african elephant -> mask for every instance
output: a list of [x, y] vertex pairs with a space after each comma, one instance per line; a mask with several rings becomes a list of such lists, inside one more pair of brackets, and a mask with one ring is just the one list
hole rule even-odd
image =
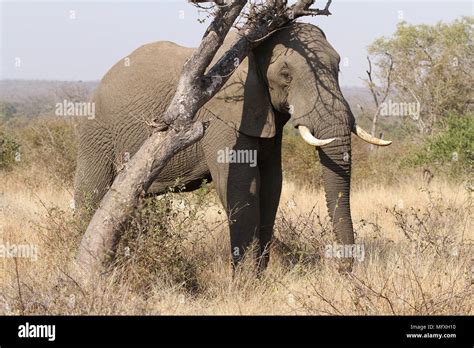
[[[259, 241], [259, 270], [265, 269], [269, 259], [269, 249], [282, 186], [281, 148], [283, 127], [288, 121], [299, 130], [303, 139], [317, 148], [322, 165], [327, 204], [337, 238], [341, 244], [354, 244], [354, 238], [349, 199], [351, 171], [351, 131], [370, 143], [385, 145], [391, 143], [372, 137], [355, 125], [354, 117], [340, 90], [338, 82], [339, 55], [327, 41], [325, 35], [318, 27], [308, 24], [296, 23], [276, 32], [253, 50], [237, 69], [218, 94], [200, 109], [196, 119], [210, 122], [202, 140], [175, 155], [150, 187], [148, 194], [162, 194], [178, 177], [188, 190], [198, 189], [203, 179], [213, 180], [220, 199], [228, 214], [232, 257], [234, 266], [241, 260], [255, 236]], [[125, 161], [135, 153], [153, 130], [151, 120], [159, 120], [173, 97], [181, 68], [194, 50], [169, 42], [158, 42], [142, 46], [112, 67], [104, 77], [93, 96], [96, 111], [94, 120], [84, 119], [78, 127], [78, 156], [75, 180], [75, 200], [77, 209], [83, 209], [87, 196], [96, 207]], [[215, 60], [229, 47], [235, 32], [224, 44]]]

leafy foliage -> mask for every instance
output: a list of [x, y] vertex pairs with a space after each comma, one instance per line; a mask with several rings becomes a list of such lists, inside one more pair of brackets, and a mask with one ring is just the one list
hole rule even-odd
[[435, 25], [410, 25], [405, 22], [399, 24], [394, 35], [390, 38], [384, 37], [377, 39], [369, 48], [369, 53], [375, 57], [378, 70], [378, 76], [385, 76], [393, 60], [392, 83], [393, 91], [392, 97], [401, 102], [413, 102], [420, 103], [421, 112], [420, 117], [414, 120], [419, 132], [430, 134], [437, 122], [451, 113], [464, 114], [469, 110], [470, 104], [465, 102], [470, 99], [471, 93], [474, 49], [473, 42], [473, 29], [474, 19], [470, 17], [464, 17], [449, 24], [440, 22]]
[[17, 112], [16, 107], [13, 103], [0, 102], [0, 121], [4, 121], [5, 122], [12, 118]]
[[436, 165], [442, 165], [456, 172], [460, 170], [468, 172], [472, 171], [474, 164], [474, 116], [463, 117], [451, 116], [447, 120], [447, 129], [438, 133], [426, 138], [423, 144], [412, 152], [404, 159], [403, 164], [407, 166], [416, 166], [433, 164]]
[[310, 184], [312, 186], [317, 187], [321, 187], [321, 167], [315, 149], [304, 142], [299, 134], [295, 132], [293, 128], [289, 125], [284, 128], [284, 134], [282, 144], [282, 163], [285, 180], [293, 181], [300, 185]]
[[17, 160], [19, 154], [20, 146], [17, 142], [11, 135], [7, 134], [4, 130], [0, 129], [0, 169], [11, 169], [14, 164]]

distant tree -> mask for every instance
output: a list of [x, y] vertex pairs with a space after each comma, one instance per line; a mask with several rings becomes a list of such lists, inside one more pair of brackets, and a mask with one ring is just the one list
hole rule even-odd
[[20, 145], [10, 135], [6, 133], [2, 127], [0, 127], [0, 170], [10, 169], [19, 158]]
[[430, 134], [434, 126], [439, 122], [443, 123], [447, 115], [452, 114], [462, 115], [472, 109], [473, 59], [474, 55], [473, 40], [474, 17], [464, 17], [448, 24], [440, 22], [435, 25], [410, 25], [405, 22], [400, 22], [395, 33], [391, 38], [383, 37], [376, 40], [369, 48], [369, 52], [377, 68], [377, 77], [382, 81], [387, 79], [390, 69], [394, 69], [390, 74], [390, 98], [399, 103], [416, 103], [420, 106], [419, 113], [416, 118], [406, 118], [414, 121], [419, 132], [423, 134]]
[[17, 111], [15, 105], [11, 103], [5, 102], [0, 102], [0, 121], [8, 121]]

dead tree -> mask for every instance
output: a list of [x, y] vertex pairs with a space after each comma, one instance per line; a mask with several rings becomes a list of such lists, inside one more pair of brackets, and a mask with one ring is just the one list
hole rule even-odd
[[[206, 31], [199, 46], [183, 67], [175, 94], [163, 117], [163, 122], [154, 124], [155, 130], [117, 176], [108, 192], [106, 193], [88, 226], [81, 242], [76, 260], [76, 269], [86, 275], [86, 279], [91, 279], [103, 270], [106, 255], [112, 251], [119, 237], [120, 228], [127, 222], [129, 214], [173, 155], [202, 138], [207, 124], [193, 120], [196, 112], [220, 90], [235, 69], [235, 62], [242, 62], [250, 51], [275, 31], [301, 16], [330, 15], [329, 8], [332, 0], [328, 0], [324, 9], [310, 9], [315, 0], [298, 0], [296, 4], [290, 6], [283, 0], [271, 0], [247, 6], [247, 0], [217, 0], [213, 6], [214, 17]], [[231, 47], [216, 64], [207, 70], [218, 49], [229, 31], [240, 20], [239, 33], [238, 37]], [[197, 3], [203, 0], [193, 0]]]
[[[386, 53], [390, 60], [390, 64], [385, 79], [385, 86], [384, 90], [380, 94], [372, 76], [372, 63], [369, 56], [367, 57], [369, 68], [366, 72], [368, 76], [367, 84], [373, 97], [376, 110], [372, 118], [371, 135], [376, 137], [377, 124], [380, 113], [380, 107], [386, 100], [390, 92], [391, 82], [391, 77], [393, 69], [393, 60], [390, 54]], [[369, 149], [373, 150], [375, 146], [371, 144]]]

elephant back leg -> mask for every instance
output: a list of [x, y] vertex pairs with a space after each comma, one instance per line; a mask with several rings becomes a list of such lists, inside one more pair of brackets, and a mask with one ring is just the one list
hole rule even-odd
[[74, 185], [74, 199], [76, 211], [76, 216], [82, 220], [87, 221], [95, 210], [103, 197], [112, 183], [115, 175], [113, 159], [113, 147], [112, 137], [110, 133], [106, 128], [99, 125], [97, 121], [89, 120], [84, 120], [78, 128], [78, 149], [77, 164]]
[[248, 163], [230, 163], [229, 159], [221, 156], [231, 150], [247, 150], [256, 152], [258, 145], [258, 139], [240, 134], [220, 121], [215, 119], [211, 124], [202, 141], [205, 156], [212, 178], [215, 183], [217, 192], [226, 211], [229, 223], [231, 250], [234, 268], [241, 261], [253, 240], [257, 236], [260, 222], [259, 200], [260, 180], [260, 174], [257, 166], [253, 166]]

